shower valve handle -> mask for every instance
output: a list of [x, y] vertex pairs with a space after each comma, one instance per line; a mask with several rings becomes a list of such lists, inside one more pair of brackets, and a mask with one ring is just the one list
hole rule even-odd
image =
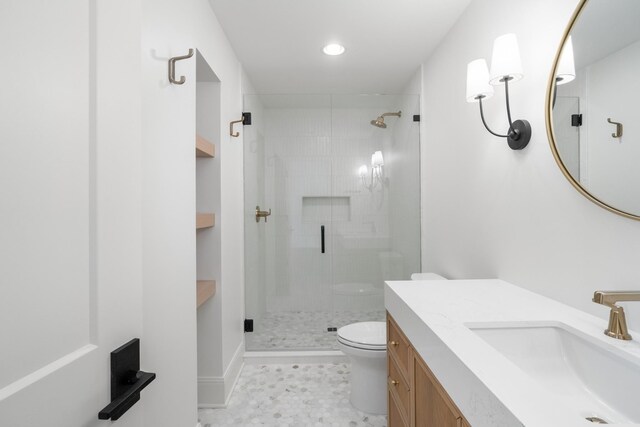
[[256, 220], [256, 222], [260, 222], [260, 218], [264, 218], [265, 220], [265, 224], [267, 221], [267, 217], [271, 215], [271, 209], [268, 210], [270, 211], [261, 211], [259, 206], [256, 206], [255, 216]]

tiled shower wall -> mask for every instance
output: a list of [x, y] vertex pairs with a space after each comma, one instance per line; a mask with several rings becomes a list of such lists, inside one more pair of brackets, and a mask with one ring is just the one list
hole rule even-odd
[[[418, 96], [393, 97], [396, 105], [354, 106], [331, 104], [331, 98], [316, 100], [310, 105], [291, 107], [279, 105], [273, 108], [268, 97], [262, 104], [261, 115], [253, 114], [255, 128], [251, 131], [263, 146], [264, 154], [261, 161], [256, 149], [250, 162], [245, 161], [245, 185], [257, 185], [261, 189], [244, 188], [248, 197], [264, 198], [264, 209], [273, 209], [267, 223], [248, 224], [247, 234], [255, 233], [251, 244], [260, 245], [258, 236], [264, 236], [264, 276], [259, 278], [260, 261], [247, 258], [247, 263], [254, 262], [254, 266], [247, 265], [247, 315], [258, 317], [265, 311], [329, 311], [336, 308], [334, 285], [349, 283], [367, 283], [381, 291], [384, 279], [404, 279], [419, 268], [419, 205], [418, 124], [411, 121], [412, 114], [418, 114]], [[371, 155], [377, 150], [382, 150], [387, 165], [386, 184], [371, 190], [364, 187], [358, 173], [360, 165], [365, 164], [370, 168]], [[376, 128], [369, 123], [383, 112], [396, 110], [407, 107], [401, 119], [389, 116], [387, 129]], [[391, 232], [399, 225], [412, 230], [416, 242], [401, 243]], [[263, 180], [247, 169], [261, 164], [264, 168]], [[321, 253], [320, 228], [325, 225], [325, 254]], [[251, 96], [252, 103], [257, 105], [258, 96]], [[266, 297], [264, 303], [251, 301]], [[403, 198], [409, 199], [403, 203], [398, 202]], [[369, 309], [381, 310], [382, 306]]]

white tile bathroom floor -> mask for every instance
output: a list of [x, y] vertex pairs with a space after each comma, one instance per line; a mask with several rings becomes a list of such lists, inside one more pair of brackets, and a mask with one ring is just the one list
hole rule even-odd
[[338, 364], [289, 364], [245, 365], [226, 409], [200, 409], [199, 419], [203, 427], [247, 426], [292, 427], [319, 426], [352, 427], [387, 427], [387, 417], [366, 414], [353, 408], [349, 401], [349, 363]]
[[326, 328], [331, 327], [338, 328], [355, 322], [372, 321], [385, 321], [385, 310], [374, 310], [372, 311], [345, 312], [335, 311], [290, 311], [266, 313], [262, 318], [254, 320], [254, 332], [245, 334], [247, 351], [296, 350], [338, 350], [336, 332], [328, 332]]

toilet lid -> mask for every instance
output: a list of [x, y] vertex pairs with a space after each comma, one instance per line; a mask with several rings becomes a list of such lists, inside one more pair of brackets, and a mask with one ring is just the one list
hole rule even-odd
[[345, 344], [357, 348], [377, 350], [384, 349], [386, 348], [386, 322], [360, 322], [344, 326], [338, 329], [337, 333], [339, 342], [340, 340]]

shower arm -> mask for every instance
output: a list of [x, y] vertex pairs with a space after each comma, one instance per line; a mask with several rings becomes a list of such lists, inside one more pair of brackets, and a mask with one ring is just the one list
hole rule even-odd
[[379, 117], [383, 117], [392, 116], [401, 117], [401, 111], [397, 111], [399, 112], [390, 112], [384, 113]]

